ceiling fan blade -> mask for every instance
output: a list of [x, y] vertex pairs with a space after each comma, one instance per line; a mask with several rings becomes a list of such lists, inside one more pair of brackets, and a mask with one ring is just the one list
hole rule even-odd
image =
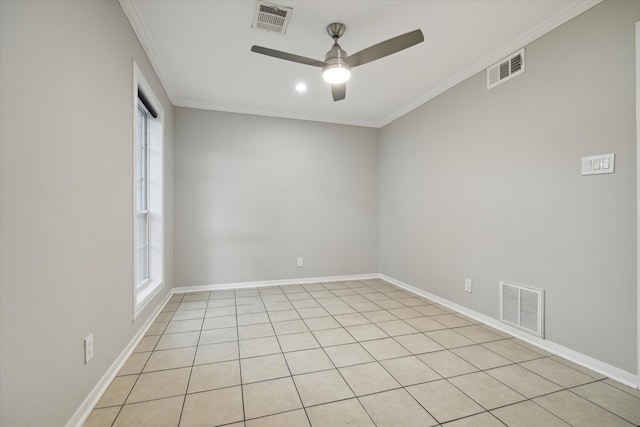
[[418, 29], [396, 37], [387, 40], [362, 50], [352, 55], [347, 57], [347, 61], [350, 66], [354, 67], [365, 64], [403, 50], [424, 41], [424, 37], [422, 31]]
[[332, 84], [331, 87], [333, 99], [335, 101], [339, 101], [345, 99], [346, 95], [346, 83], [342, 83], [340, 84]]
[[308, 65], [319, 67], [324, 67], [324, 62], [309, 58], [280, 51], [275, 50], [259, 46], [251, 46], [251, 51], [257, 53], [281, 59]]

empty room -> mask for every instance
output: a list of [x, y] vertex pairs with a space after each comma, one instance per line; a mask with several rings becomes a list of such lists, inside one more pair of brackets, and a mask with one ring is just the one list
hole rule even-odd
[[0, 425], [4, 427], [61, 426], [245, 427], [268, 426], [640, 426], [640, 282], [638, 278], [638, 201], [640, 58], [640, 0], [0, 0]]

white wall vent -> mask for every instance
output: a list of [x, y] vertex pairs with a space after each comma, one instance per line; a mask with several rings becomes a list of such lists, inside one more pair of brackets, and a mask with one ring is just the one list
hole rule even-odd
[[500, 309], [500, 320], [505, 323], [532, 334], [544, 339], [544, 290], [529, 287], [515, 284], [503, 281], [499, 281]]
[[285, 35], [293, 9], [289, 7], [281, 6], [261, 1], [256, 1], [256, 8], [252, 25], [252, 28], [281, 34]]
[[487, 69], [487, 89], [490, 89], [524, 72], [525, 68], [524, 57], [524, 47], [518, 51], [507, 57]]

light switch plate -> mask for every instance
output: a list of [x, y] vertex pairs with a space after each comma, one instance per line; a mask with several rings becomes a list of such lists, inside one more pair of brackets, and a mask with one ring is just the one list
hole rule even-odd
[[615, 154], [611, 153], [611, 154], [598, 155], [594, 156], [582, 157], [582, 175], [607, 174], [614, 173]]
[[86, 364], [93, 358], [94, 352], [94, 348], [93, 333], [90, 333], [84, 340], [84, 351], [85, 359], [84, 363]]
[[472, 291], [472, 280], [470, 279], [465, 279], [465, 291], [469, 293], [473, 292]]

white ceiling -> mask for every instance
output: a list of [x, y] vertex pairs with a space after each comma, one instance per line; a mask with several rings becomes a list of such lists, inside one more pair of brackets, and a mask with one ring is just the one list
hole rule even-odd
[[[174, 105], [178, 106], [377, 127], [385, 125], [474, 74], [494, 63], [598, 3], [601, 0], [390, 0], [361, 1], [357, 0], [277, 0], [271, 2], [294, 8], [287, 33], [283, 35], [251, 29], [256, 1], [250, 0], [119, 0]], [[333, 22], [345, 23], [347, 29], [339, 44], [350, 54], [377, 43], [418, 28], [424, 33], [425, 42], [390, 56], [354, 69], [347, 85], [347, 99], [337, 102], [332, 101], [329, 84], [322, 79], [320, 68], [281, 60], [250, 52], [253, 44], [321, 60], [333, 44], [325, 26]], [[302, 95], [293, 88], [297, 82], [305, 82], [309, 89]]]

